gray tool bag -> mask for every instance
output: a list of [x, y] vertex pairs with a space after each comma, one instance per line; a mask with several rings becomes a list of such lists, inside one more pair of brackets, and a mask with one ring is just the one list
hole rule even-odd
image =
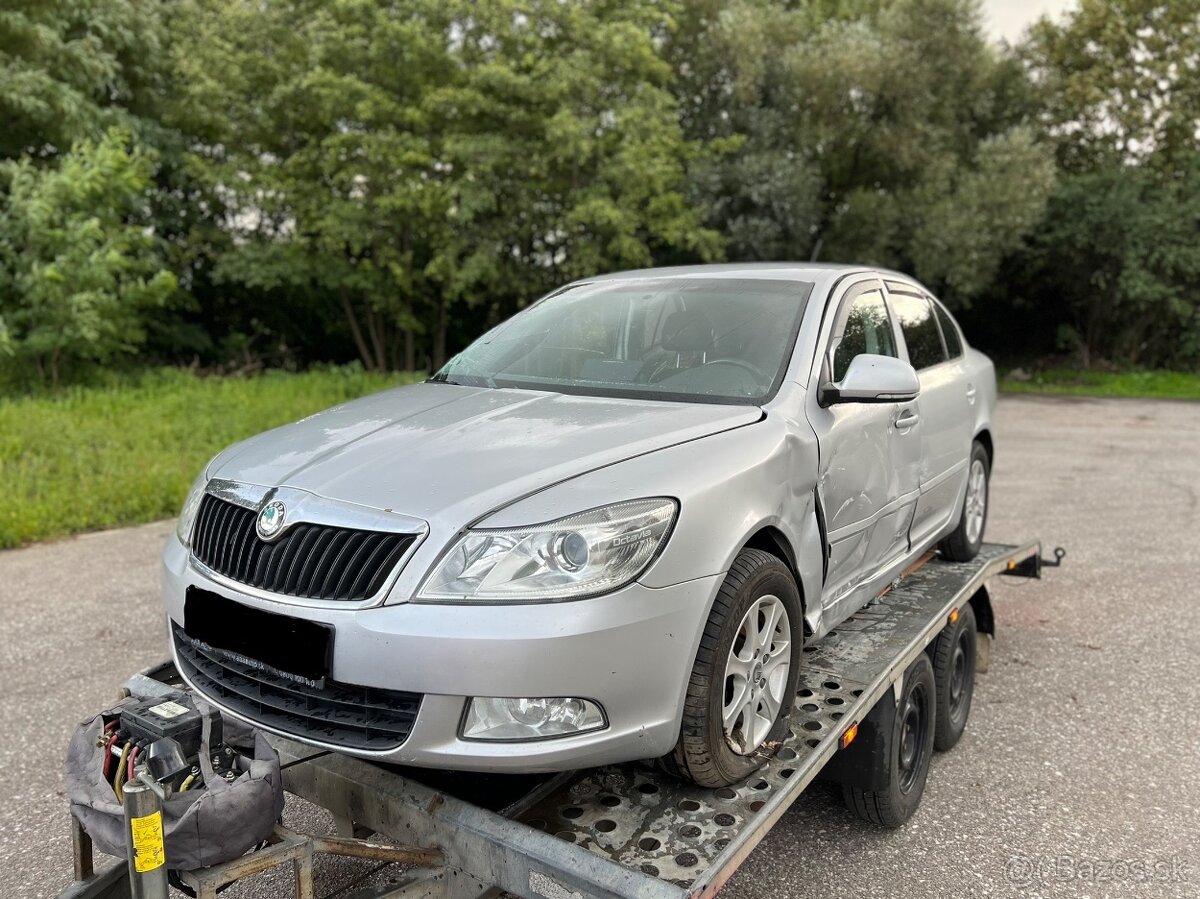
[[[221, 721], [209, 707], [198, 701], [196, 707], [204, 717], [197, 762], [203, 778], [203, 787], [169, 795], [163, 802], [163, 828], [167, 867], [173, 870], [192, 870], [237, 859], [271, 835], [285, 805], [279, 756], [260, 732], [232, 720]], [[66, 764], [66, 778], [71, 810], [98, 849], [113, 856], [126, 857], [125, 814], [112, 785], [104, 776], [107, 741], [103, 738], [105, 722], [137, 702], [130, 699], [81, 724], [70, 739]], [[212, 742], [220, 741], [234, 751], [228, 757], [237, 761], [229, 772], [214, 771]], [[211, 741], [214, 717], [223, 732], [219, 741]], [[216, 746], [218, 756], [225, 759], [221, 745]]]

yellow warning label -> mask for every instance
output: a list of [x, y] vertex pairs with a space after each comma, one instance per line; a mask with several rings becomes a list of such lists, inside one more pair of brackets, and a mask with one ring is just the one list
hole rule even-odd
[[165, 864], [165, 853], [163, 839], [162, 819], [160, 811], [150, 815], [131, 819], [131, 834], [134, 853], [134, 864], [136, 873], [144, 873], [157, 869]]

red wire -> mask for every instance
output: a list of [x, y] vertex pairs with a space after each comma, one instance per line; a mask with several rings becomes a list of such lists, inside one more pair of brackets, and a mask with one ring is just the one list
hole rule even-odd
[[114, 732], [105, 747], [105, 754], [103, 766], [104, 779], [107, 781], [111, 780], [112, 753], [112, 749], [118, 738], [118, 734]]
[[126, 781], [132, 781], [134, 778], [135, 762], [140, 752], [140, 747], [135, 746], [131, 751], [128, 761]]

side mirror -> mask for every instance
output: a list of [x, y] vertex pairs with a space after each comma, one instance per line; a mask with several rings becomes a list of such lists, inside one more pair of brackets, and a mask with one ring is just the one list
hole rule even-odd
[[917, 373], [910, 364], [894, 357], [869, 354], [861, 354], [853, 358], [841, 383], [829, 383], [822, 387], [820, 401], [825, 406], [841, 403], [893, 403], [911, 401], [918, 396], [920, 385]]

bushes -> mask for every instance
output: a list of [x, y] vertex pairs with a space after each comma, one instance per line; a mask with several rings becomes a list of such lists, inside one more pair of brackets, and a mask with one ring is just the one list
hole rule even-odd
[[26, 158], [0, 167], [9, 185], [0, 198], [0, 351], [33, 365], [41, 382], [58, 386], [64, 366], [83, 362], [106, 363], [119, 356], [135, 354], [146, 338], [143, 317], [147, 310], [164, 305], [176, 289], [176, 276], [166, 270], [144, 207], [154, 165], [150, 155], [130, 147], [128, 133], [112, 129], [99, 141], [82, 141], [55, 167], [39, 167]]

